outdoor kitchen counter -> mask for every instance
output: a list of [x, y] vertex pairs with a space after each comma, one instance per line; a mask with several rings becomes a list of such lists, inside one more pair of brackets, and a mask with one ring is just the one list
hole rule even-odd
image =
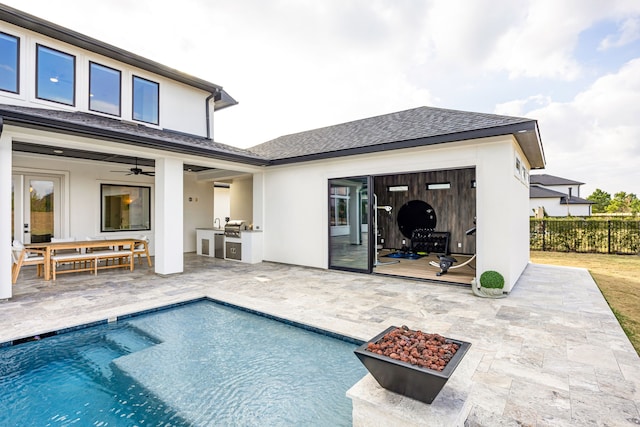
[[233, 260], [252, 264], [262, 262], [263, 258], [263, 237], [262, 230], [242, 230], [240, 233], [240, 237], [233, 237], [225, 236], [225, 259], [233, 259], [228, 252], [229, 248], [228, 244], [237, 245], [236, 248], [240, 248], [241, 253], [239, 259], [235, 259]]
[[[196, 228], [196, 253], [199, 255], [228, 259], [252, 264], [262, 262], [263, 256], [262, 230], [244, 230], [240, 231], [240, 237], [233, 237], [225, 236], [225, 232], [224, 228]], [[227, 243], [231, 243], [236, 249], [240, 251], [240, 255], [236, 260], [232, 254], [228, 253]]]
[[[220, 258], [224, 258], [224, 228], [196, 228], [196, 252], [198, 255], [213, 256]], [[218, 253], [216, 255], [216, 249], [218, 249]], [[218, 244], [215, 244], [217, 240]]]

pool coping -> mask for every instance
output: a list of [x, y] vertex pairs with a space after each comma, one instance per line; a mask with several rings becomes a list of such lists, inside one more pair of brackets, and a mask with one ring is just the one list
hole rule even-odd
[[279, 322], [312, 332], [359, 346], [365, 342], [363, 340], [334, 332], [308, 324], [278, 316], [247, 307], [232, 303], [208, 296], [201, 296], [167, 304], [134, 312], [127, 313], [93, 321], [40, 333], [7, 341], [0, 343], [0, 349], [19, 345], [30, 342], [37, 341], [51, 337], [89, 328], [102, 325], [111, 324], [148, 314], [167, 310], [203, 301], [208, 301], [223, 306], [235, 309]]

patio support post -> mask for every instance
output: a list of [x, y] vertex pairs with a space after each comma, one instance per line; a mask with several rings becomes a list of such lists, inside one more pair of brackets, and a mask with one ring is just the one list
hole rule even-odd
[[12, 211], [11, 207], [12, 177], [12, 139], [5, 131], [0, 137], [0, 242], [0, 260], [4, 260], [0, 264], [0, 299], [7, 299], [12, 297], [12, 292], [11, 269], [12, 263], [8, 261], [11, 259], [11, 244], [12, 224], [11, 217]]
[[155, 161], [155, 258], [155, 272], [159, 274], [170, 274], [183, 272], [183, 235], [184, 231], [183, 214], [183, 161], [173, 158], [160, 158]]

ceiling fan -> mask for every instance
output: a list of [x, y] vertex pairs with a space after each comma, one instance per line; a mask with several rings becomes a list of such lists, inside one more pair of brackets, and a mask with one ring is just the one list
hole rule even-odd
[[155, 176], [155, 172], [151, 171], [144, 171], [140, 168], [138, 166], [138, 160], [136, 157], [135, 162], [135, 167], [133, 167], [126, 171], [121, 170], [117, 171], [110, 171], [113, 172], [128, 172], [124, 175], [138, 175]]

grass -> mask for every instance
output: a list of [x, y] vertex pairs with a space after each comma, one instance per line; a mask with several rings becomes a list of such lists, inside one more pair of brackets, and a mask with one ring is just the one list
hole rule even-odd
[[588, 269], [636, 351], [640, 356], [640, 256], [632, 255], [613, 255], [531, 251], [530, 260], [535, 263], [579, 267]]

